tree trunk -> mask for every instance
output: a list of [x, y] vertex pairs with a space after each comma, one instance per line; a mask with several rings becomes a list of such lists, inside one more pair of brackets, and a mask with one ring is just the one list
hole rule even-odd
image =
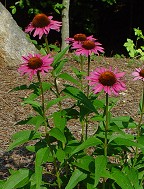
[[69, 37], [69, 12], [70, 0], [63, 0], [62, 3], [64, 5], [64, 9], [62, 11], [62, 28], [61, 33], [62, 41], [61, 50], [63, 50], [67, 45], [65, 41], [65, 39]]

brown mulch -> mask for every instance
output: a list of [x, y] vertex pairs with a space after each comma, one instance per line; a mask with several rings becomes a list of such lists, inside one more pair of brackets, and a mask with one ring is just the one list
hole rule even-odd
[[[33, 155], [29, 152], [24, 149], [24, 146], [21, 147], [9, 152], [6, 152], [12, 135], [18, 131], [33, 128], [32, 126], [26, 125], [16, 125], [17, 122], [23, 119], [27, 118], [28, 115], [32, 115], [34, 113], [30, 106], [21, 106], [21, 98], [28, 97], [29, 91], [10, 91], [15, 87], [19, 85], [26, 84], [31, 84], [27, 76], [21, 77], [17, 71], [17, 67], [10, 67], [0, 68], [0, 165], [1, 163], [0, 170], [0, 179], [3, 179], [7, 177], [9, 168], [17, 169], [21, 167], [32, 167]], [[114, 107], [113, 111], [114, 115], [130, 115], [134, 120], [138, 120], [139, 116], [138, 115], [138, 106], [142, 91], [142, 85], [141, 81], [133, 81], [131, 73], [134, 71], [135, 67], [139, 67], [142, 63], [137, 60], [135, 62], [125, 58], [114, 58], [98, 57], [93, 61], [91, 63], [91, 71], [97, 67], [103, 66], [107, 67], [111, 66], [115, 68], [117, 67], [120, 71], [126, 71], [125, 81], [126, 79], [127, 90], [119, 94], [117, 105]], [[72, 59], [71, 53], [69, 56], [69, 60], [65, 67], [66, 72], [72, 73], [71, 66], [78, 66], [78, 63]], [[80, 131], [79, 125], [76, 123], [79, 121], [72, 121], [68, 126], [77, 137], [79, 135], [77, 131]], [[51, 78], [50, 74], [43, 79], [49, 81]], [[53, 98], [48, 93], [48, 98]], [[70, 102], [65, 101], [65, 105]], [[34, 81], [36, 81], [36, 77], [34, 77]], [[54, 107], [51, 111], [55, 111]], [[60, 83], [61, 86], [61, 80]]]

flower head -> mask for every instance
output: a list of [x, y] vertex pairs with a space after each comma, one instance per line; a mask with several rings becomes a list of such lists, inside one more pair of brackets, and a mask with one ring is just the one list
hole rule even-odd
[[82, 43], [80, 43], [76, 41], [74, 41], [72, 45], [72, 49], [76, 49], [75, 54], [78, 55], [83, 55], [87, 56], [87, 57], [93, 53], [95, 54], [99, 54], [99, 52], [103, 53], [104, 51], [103, 47], [101, 46], [102, 44], [98, 42], [97, 43], [95, 38], [92, 37], [94, 36], [90, 36], [88, 37], [87, 38], [87, 39], [83, 41], [80, 42]]
[[27, 56], [22, 56], [23, 61], [24, 61], [18, 69], [18, 71], [22, 74], [20, 75], [29, 74], [29, 78], [32, 79], [33, 75], [36, 75], [38, 71], [42, 73], [43, 75], [47, 72], [53, 68], [49, 65], [51, 65], [53, 61], [53, 58], [50, 57], [50, 54], [43, 56], [39, 54], [33, 54], [35, 55], [30, 54]]
[[140, 80], [144, 81], [144, 69], [138, 68], [137, 68], [134, 70], [136, 71], [131, 74], [135, 77], [134, 80]]
[[67, 37], [66, 42], [71, 44], [75, 42], [81, 43], [82, 42], [86, 40], [94, 40], [94, 41], [97, 39], [93, 38], [93, 35], [87, 37], [86, 35], [82, 33], [77, 33], [79, 34], [76, 34], [72, 37], [74, 38], [68, 38]]
[[34, 31], [34, 32], [33, 36], [36, 37], [34, 36], [39, 35], [39, 39], [41, 39], [41, 38], [44, 34], [47, 35], [51, 29], [53, 30], [60, 31], [60, 26], [61, 28], [62, 24], [61, 22], [52, 20], [53, 17], [52, 16], [48, 16], [42, 13], [41, 14], [37, 14], [33, 19], [31, 23], [29, 24], [25, 30], [26, 33], [30, 33]]
[[125, 83], [120, 79], [126, 74], [124, 72], [118, 73], [116, 68], [113, 72], [111, 66], [109, 69], [103, 68], [96, 68], [96, 70], [90, 73], [90, 76], [87, 76], [87, 80], [89, 80], [89, 85], [92, 86], [95, 94], [103, 90], [110, 95], [113, 93], [115, 94], [113, 95], [119, 95], [117, 94], [121, 91], [127, 90], [126, 89]]

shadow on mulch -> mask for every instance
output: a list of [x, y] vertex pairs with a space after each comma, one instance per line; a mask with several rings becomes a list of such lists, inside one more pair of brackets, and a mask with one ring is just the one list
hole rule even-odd
[[0, 165], [1, 163], [0, 170], [0, 180], [4, 180], [5, 179], [9, 176], [10, 176], [10, 172], [9, 171], [10, 169], [17, 170], [21, 168], [27, 168], [31, 170], [34, 170], [34, 160], [35, 156], [34, 153], [30, 152], [25, 148], [26, 144], [16, 148], [15, 149], [8, 152], [3, 152], [5, 153], [0, 154]]

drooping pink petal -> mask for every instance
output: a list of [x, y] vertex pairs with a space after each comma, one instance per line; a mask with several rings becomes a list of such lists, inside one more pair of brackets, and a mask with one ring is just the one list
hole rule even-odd
[[[26, 33], [30, 33], [30, 35], [33, 31], [33, 35], [34, 37], [38, 35], [39, 37], [39, 39], [41, 39], [43, 35], [48, 35], [50, 31], [50, 30], [54, 30], [59, 32], [60, 30], [61, 25], [62, 27], [62, 22], [56, 21], [51, 19], [54, 17], [50, 16], [47, 16], [48, 17], [46, 18], [50, 21], [46, 23], [48, 24], [44, 23], [44, 24], [41, 28], [41, 23], [40, 26], [34, 26], [33, 26], [32, 22], [26, 27], [25, 31]], [[44, 15], [45, 18], [46, 16], [46, 15], [45, 14], [40, 14], [43, 15], [41, 17]], [[39, 15], [41, 15], [39, 14], [35, 16], [35, 17]], [[39, 23], [37, 24], [38, 25], [39, 25]], [[40, 22], [40, 20], [38, 21]]]
[[[44, 76], [48, 71], [53, 69], [53, 67], [51, 65], [54, 59], [50, 56], [50, 54], [43, 56], [40, 54], [33, 54], [35, 55], [30, 54], [27, 56], [23, 56], [22, 58], [24, 61], [20, 66], [18, 69], [18, 73], [19, 71], [21, 75], [29, 74], [27, 75], [29, 75], [29, 79], [31, 80], [34, 74], [35, 76], [39, 70]], [[34, 62], [33, 63], [30, 67], [30, 62]], [[34, 65], [35, 63], [36, 65], [36, 66]]]
[[120, 91], [122, 91], [126, 90], [126, 86], [122, 78], [125, 74], [124, 72], [118, 72], [116, 68], [113, 72], [111, 67], [108, 69], [101, 67], [102, 68], [96, 68], [93, 72], [92, 71], [88, 77], [87, 75], [86, 79], [89, 81], [88, 84], [89, 85], [91, 86], [95, 94], [103, 90], [105, 90], [103, 91], [109, 95], [112, 95], [112, 92], [114, 95], [118, 95]]

